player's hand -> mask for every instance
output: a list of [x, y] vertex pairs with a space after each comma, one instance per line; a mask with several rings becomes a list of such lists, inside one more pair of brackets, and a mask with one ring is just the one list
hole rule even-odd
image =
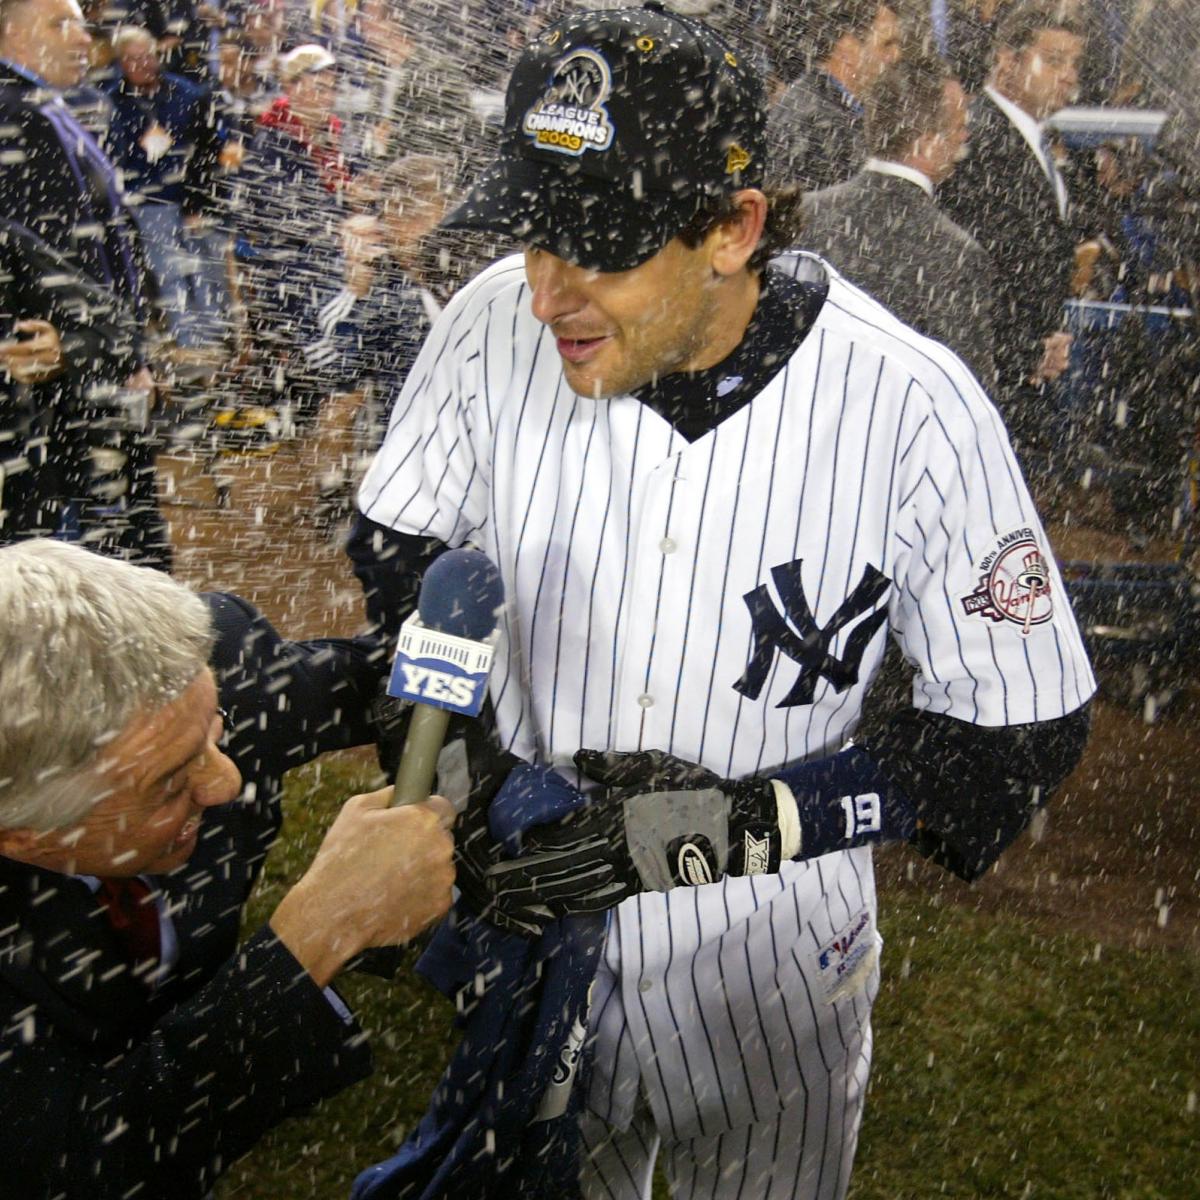
[[[514, 878], [504, 871], [496, 872], [506, 860], [520, 855], [525, 836], [532, 830], [560, 820], [587, 803], [584, 797], [552, 769], [530, 765], [506, 755], [513, 768], [489, 788], [481, 789], [477, 781], [456, 842], [457, 882], [465, 907], [507, 931], [536, 936], [557, 915], [537, 896], [528, 889], [513, 889], [506, 885]], [[497, 884], [500, 880], [506, 883], [502, 894]]]
[[[642, 840], [634, 846], [640, 854], [653, 853], [656, 879], [665, 866], [670, 887], [710, 882], [724, 875], [751, 875], [778, 871], [781, 844], [776, 787], [769, 778], [725, 779], [705, 767], [657, 750], [622, 753], [580, 750], [574, 759], [583, 774], [611, 789], [610, 798], [625, 803], [627, 829]], [[639, 872], [646, 877], [646, 866], [639, 860]], [[658, 853], [659, 840], [666, 851], [665, 857]]]
[[459, 857], [486, 852], [472, 870], [460, 866], [458, 884], [471, 908], [502, 928], [537, 935], [548, 922], [562, 916], [602, 912], [645, 888], [627, 851], [622, 804], [609, 802], [603, 796], [591, 804], [576, 792], [583, 806], [557, 821], [528, 829], [520, 835], [521, 853], [516, 857], [506, 857], [503, 844], [486, 828], [472, 837], [468, 830], [460, 840]]
[[449, 910], [454, 879], [452, 826], [456, 815], [450, 803], [438, 795], [421, 804], [389, 809], [393, 788], [349, 798], [330, 828], [308, 871], [284, 898], [270, 920], [271, 928], [318, 984], [324, 986], [348, 960], [367, 948], [402, 944]]
[[581, 750], [574, 758], [583, 773], [607, 788], [560, 822], [523, 831], [519, 857], [494, 861], [482, 871], [481, 881], [492, 913], [532, 922], [542, 910], [555, 917], [603, 911], [642, 891], [661, 891], [713, 882], [727, 874], [757, 874], [779, 869], [781, 839], [774, 785], [768, 780], [729, 781], [704, 768], [658, 751], [620, 754]]

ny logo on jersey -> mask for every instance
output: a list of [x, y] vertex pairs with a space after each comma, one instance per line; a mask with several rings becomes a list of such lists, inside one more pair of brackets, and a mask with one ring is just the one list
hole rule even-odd
[[[891, 581], [871, 565], [866, 566], [861, 580], [823, 628], [817, 625], [804, 592], [801, 576], [803, 559], [773, 567], [771, 574], [787, 615], [780, 615], [765, 584], [743, 596], [753, 623], [754, 646], [751, 660], [743, 676], [732, 686], [741, 694], [754, 701], [763, 692], [777, 650], [801, 666], [801, 674], [777, 708], [812, 704], [819, 679], [825, 678], [839, 694], [857, 682], [864, 652], [887, 618], [887, 606], [875, 607], [891, 588]], [[836, 634], [862, 617], [867, 617], [849, 634], [843, 657], [839, 659], [829, 651]]]

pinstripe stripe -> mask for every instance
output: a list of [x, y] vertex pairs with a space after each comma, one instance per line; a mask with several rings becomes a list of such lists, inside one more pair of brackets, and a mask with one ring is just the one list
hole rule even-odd
[[[551, 721], [549, 729], [549, 742], [554, 744], [554, 722], [559, 712], [558, 697], [558, 683], [562, 669], [562, 638], [567, 616], [566, 605], [567, 583], [570, 561], [564, 557], [562, 569], [562, 581], [559, 587], [560, 601], [557, 612], [557, 633], [555, 642], [554, 665], [551, 687], [552, 692]], [[598, 408], [593, 407], [584, 456], [584, 472], [576, 493], [567, 541], [568, 545], [575, 544], [580, 512], [584, 502], [587, 466], [590, 450], [598, 419]], [[587, 707], [584, 702], [580, 707]], [[548, 543], [547, 558], [549, 553]]]
[[[755, 1101], [754, 1092], [750, 1077], [748, 1065], [744, 1057], [738, 1056], [735, 1068], [730, 1068], [732, 1074], [740, 1069], [749, 1103], [750, 1109], [756, 1122], [762, 1118]], [[720, 952], [716, 957], [718, 977], [725, 1003], [724, 1013], [728, 1016], [734, 1006], [734, 999], [727, 981], [724, 962], [726, 956]], [[761, 1024], [761, 1011], [758, 1001], [752, 972], [748, 972], [744, 978], [750, 992], [750, 996]], [[729, 880], [727, 876], [720, 884], [723, 901], [725, 905], [727, 923], [731, 928], [733, 924], [728, 904]], [[734, 1045], [738, 1042], [738, 1031], [730, 1020], [731, 1041]], [[703, 1004], [703, 998], [698, 991], [696, 997], [697, 1004]], [[751, 890], [753, 890], [753, 880], [751, 880]], [[717, 1063], [719, 1075], [721, 1069]]]
[[[866, 494], [867, 465], [871, 460], [871, 439], [879, 398], [879, 387], [883, 376], [884, 364], [881, 358], [876, 375], [867, 425], [863, 440], [861, 456], [862, 469], [860, 474], [858, 490], [860, 497]], [[854, 711], [846, 715], [846, 708], [854, 702], [855, 691], [852, 687], [842, 694], [840, 701], [831, 706], [820, 741], [822, 745], [828, 745], [834, 740], [834, 721], [841, 716], [840, 728], [844, 729], [851, 722], [856, 719], [859, 705], [855, 704]], [[863, 506], [861, 501], [856, 508], [853, 533], [851, 537], [846, 573], [842, 582], [842, 593], [848, 596], [857, 582], [852, 576], [852, 564], [859, 559], [858, 549], [860, 532], [862, 524]], [[879, 634], [886, 643], [887, 632], [885, 627]], [[831, 513], [835, 505], [831, 494]], [[839, 422], [839, 443], [841, 431]], [[880, 565], [885, 561], [881, 556]]]
[[[658, 578], [655, 594], [652, 625], [656, 631], [660, 622], [666, 572], [666, 556], [662, 555], [658, 563]], [[663, 530], [664, 538], [671, 530], [671, 519], [678, 483], [677, 473], [668, 490], [667, 510]], [[654, 655], [658, 640], [652, 636], [646, 657], [643, 692], [648, 692], [654, 664]], [[637, 745], [640, 749], [643, 745], [642, 730], [640, 729]], [[645, 713], [643, 712], [642, 729], [645, 725]]]
[[[703, 537], [714, 464], [717, 438], [708, 438], [709, 454], [706, 470], [704, 486], [700, 504], [700, 513], [696, 528], [697, 542]], [[670, 727], [666, 748], [670, 752], [674, 752], [676, 732], [680, 703], [684, 698], [682, 683], [685, 658], [681, 654], [676, 680]], [[686, 647], [691, 631], [692, 614], [695, 601], [699, 568], [699, 557], [693, 556], [683, 628], [682, 643]], [[774, 459], [772, 459], [772, 475], [774, 468]]]
[[[724, 761], [721, 773], [726, 776], [735, 774], [734, 762], [736, 741], [743, 710], [743, 697], [739, 694], [735, 704], [728, 754]], [[726, 554], [726, 569], [721, 576], [723, 581], [720, 608], [724, 612], [727, 582], [732, 572], [730, 566], [736, 529], [737, 511], [729, 524], [729, 539]], [[749, 444], [750, 426], [748, 421], [738, 473], [740, 479], [744, 471]], [[699, 753], [703, 756], [704, 740], [709, 726], [710, 708], [706, 706]], [[715, 686], [718, 657], [714, 656], [713, 668], [709, 680], [709, 694], [710, 700]], [[762, 540], [760, 546], [765, 543], [766, 525], [764, 519]], [[719, 625], [717, 639], [719, 649], [722, 629]], [[760, 549], [759, 561], [761, 566], [762, 554]]]
[[[726, 1126], [731, 1122], [725, 1087], [720, 1086], [721, 1076], [720, 1064], [716, 1054], [708, 1019], [706, 1012], [711, 1007], [704, 1003], [699, 982], [696, 975], [696, 958], [691, 959], [690, 974], [693, 990], [693, 997], [696, 1003], [696, 1012], [708, 1051], [714, 1074], [718, 1082], [718, 1093]], [[694, 907], [696, 929], [698, 936], [703, 934], [703, 922], [700, 906], [700, 898], [701, 892], [699, 888], [689, 888], [684, 894]], [[739, 1066], [745, 1068], [744, 1062], [739, 1062]], [[703, 1119], [700, 1126], [703, 1133]], [[710, 985], [712, 981], [705, 981]]]
[[[654, 1033], [657, 1023], [651, 1020], [644, 991], [638, 988], [638, 1002], [649, 1042], [649, 1051], [648, 1060], [652, 1064], [660, 1086], [672, 1135], [678, 1138], [678, 1129], [671, 1092], [675, 1081], [667, 1079], [664, 1072], [664, 1061], [657, 1051]], [[675, 1020], [673, 1009], [668, 1003], [667, 1013], [671, 1023], [677, 1032], [679, 1027]], [[644, 1080], [646, 1072], [643, 1068], [642, 1075]], [[686, 1060], [686, 1051], [680, 1046], [683, 1052]], [[643, 953], [641, 961], [645, 962]], [[639, 1065], [644, 1065], [640, 1060]]]
[[[705, 745], [708, 733], [719, 654], [714, 654], [713, 663], [708, 682], [708, 695], [700, 728], [696, 757], [698, 761], [705, 761]], [[736, 504], [729, 523], [725, 553], [725, 569], [720, 573], [721, 582], [719, 610], [723, 615], [726, 610], [726, 597], [728, 590], [732, 553], [738, 514]], [[754, 407], [753, 402], [743, 411], [747, 414], [737, 475], [739, 480], [743, 477], [750, 440], [751, 412]], [[719, 652], [723, 629], [723, 622], [719, 622], [716, 629], [716, 647]], [[741, 698], [739, 695], [735, 712], [735, 724], [741, 709]], [[726, 775], [732, 768], [727, 761], [725, 768]], [[721, 431], [717, 430], [718, 438]]]
[[[632, 493], [637, 473], [640, 438], [645, 410], [639, 407], [635, 432], [633, 454], [629, 470], [629, 494], [626, 498], [626, 517], [620, 591], [617, 608], [618, 616], [613, 628], [611, 643], [611, 681], [609, 695], [606, 746], [614, 745], [616, 699], [619, 675], [617, 670], [622, 630], [622, 616], [625, 610], [626, 585], [630, 576], [630, 567], [634, 505], [632, 501]], [[598, 573], [601, 565], [599, 561], [595, 564]], [[617, 463], [614, 456], [614, 470]]]
[[[594, 642], [593, 633], [596, 623], [596, 590], [602, 564], [601, 548], [605, 542], [612, 506], [615, 482], [615, 459], [610, 459], [608, 479], [603, 516], [600, 522], [596, 549], [591, 568], [591, 578], [588, 595], [586, 647], [582, 677], [577, 740], [581, 747], [586, 746], [585, 725], [588, 706], [588, 689], [591, 678], [591, 660]], [[608, 420], [608, 408], [603, 408], [607, 434], [611, 442], [611, 430]], [[575, 783], [580, 784], [581, 780], [577, 771]], [[611, 728], [611, 702], [609, 727]], [[616, 675], [610, 674], [609, 679], [613, 679]], [[617, 639], [614, 635], [614, 648]]]
[[[560, 475], [548, 521], [549, 529], [534, 594], [530, 624], [530, 660], [528, 664], [529, 690], [535, 690], [542, 680], [535, 673], [540, 665], [536, 659], [538, 622], [544, 612], [548, 616], [556, 611], [561, 613], [562, 603], [555, 609], [542, 601], [546, 593], [546, 575], [564, 498]], [[554, 429], [552, 421], [547, 424], [545, 440], [529, 490], [529, 505], [522, 521], [518, 544], [523, 547], [544, 463], [544, 450], [549, 446]], [[579, 399], [569, 393], [563, 399], [570, 407], [563, 425], [559, 456], [561, 460], [573, 419], [579, 407]], [[549, 688], [553, 691], [557, 686], [558, 675], [555, 671], [550, 674]], [[559, 414], [556, 408], [551, 410], [552, 417]], [[560, 595], [565, 595], [565, 591], [559, 588]], [[562, 624], [560, 620], [559, 629], [561, 637]], [[539, 512], [539, 518], [544, 520], [543, 514]]]

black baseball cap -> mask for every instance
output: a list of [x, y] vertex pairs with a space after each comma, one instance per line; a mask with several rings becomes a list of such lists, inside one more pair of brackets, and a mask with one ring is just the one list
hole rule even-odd
[[705, 203], [743, 188], [761, 186], [766, 158], [764, 92], [760, 78], [720, 35], [699, 20], [666, 11], [659, 3], [647, 3], [644, 7], [582, 12], [551, 24], [520, 56], [508, 85], [500, 155], [442, 224], [498, 232], [546, 250], [570, 262], [608, 272], [631, 269], [653, 256], [694, 218]]

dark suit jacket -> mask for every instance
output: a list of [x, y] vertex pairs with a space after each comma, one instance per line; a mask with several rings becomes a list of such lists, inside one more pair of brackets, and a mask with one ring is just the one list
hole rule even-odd
[[59, 129], [46, 113], [52, 110], [70, 131], [68, 140], [78, 142], [85, 133], [56, 97], [0, 63], [0, 154], [4, 165], [0, 175], [0, 213], [25, 226], [76, 263], [83, 273], [122, 294], [144, 318], [151, 312], [155, 295], [134, 225], [123, 203], [110, 192], [105, 174], [90, 167], [86, 157], [65, 146]]
[[1041, 359], [1041, 339], [1063, 326], [1063, 302], [1068, 298], [1073, 267], [1073, 240], [1069, 227], [1059, 216], [1054, 189], [1025, 139], [985, 93], [971, 105], [969, 156], [937, 191], [938, 203], [947, 215], [977, 240], [995, 264], [995, 315], [997, 367], [1005, 390], [1019, 389]]
[[803, 200], [804, 221], [800, 243], [828, 260], [835, 268], [916, 329], [946, 344], [965, 360], [989, 392], [993, 383], [991, 264], [979, 244], [940, 211], [932, 199], [913, 181], [864, 169], [847, 182], [807, 195]]
[[51, 381], [25, 386], [0, 377], [0, 544], [19, 536], [44, 536], [56, 532], [63, 504], [86, 497], [93, 471], [88, 455], [91, 427], [106, 407], [89, 398], [128, 378], [141, 360], [142, 328], [129, 306], [112, 290], [80, 272], [75, 264], [17, 222], [0, 219], [0, 338], [8, 337], [16, 320], [35, 318], [49, 321], [58, 329], [67, 370]]
[[[221, 145], [209, 90], [180, 76], [164, 71], [154, 94], [142, 94], [129, 87], [122, 77], [109, 82], [104, 88], [113, 105], [104, 145], [109, 156], [123, 170], [125, 191], [144, 200], [179, 204], [186, 214], [200, 214], [211, 201]], [[145, 133], [156, 121], [171, 137], [171, 149], [151, 163], [141, 143]]]
[[826, 72], [816, 71], [800, 76], [789, 86], [769, 113], [767, 128], [770, 177], [781, 185], [795, 185], [806, 191], [817, 190], [845, 180], [857, 171], [867, 156], [860, 109]]
[[382, 668], [357, 641], [287, 643], [246, 603], [230, 596], [208, 596], [219, 632], [212, 663], [230, 734], [229, 751], [249, 788], [240, 799], [205, 813], [196, 850], [188, 864], [153, 881], [166, 894], [179, 944], [179, 958], [169, 979], [152, 994], [129, 970], [86, 882], [0, 858], [0, 1155], [7, 1164], [0, 1178], [0, 1196], [23, 1200], [128, 1197], [186, 1199], [205, 1196], [215, 1177], [274, 1124], [370, 1073], [370, 1055], [361, 1030], [338, 1015], [318, 987], [266, 927], [237, 949], [239, 914], [279, 828], [282, 772], [324, 751], [370, 740], [365, 714]]

